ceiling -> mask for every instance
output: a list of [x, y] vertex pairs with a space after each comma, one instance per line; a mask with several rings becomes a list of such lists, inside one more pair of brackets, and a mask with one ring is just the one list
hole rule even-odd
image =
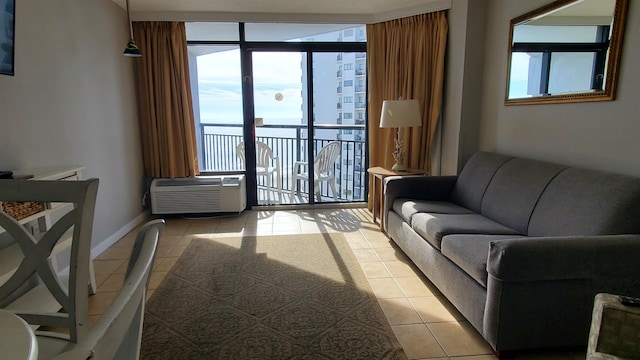
[[[447, 9], [451, 7], [451, 0], [271, 0], [128, 0], [133, 20], [194, 21], [254, 21], [277, 22], [311, 22], [328, 23], [332, 22], [365, 23], [372, 23], [412, 15]], [[126, 8], [125, 0], [112, 0], [121, 7]]]

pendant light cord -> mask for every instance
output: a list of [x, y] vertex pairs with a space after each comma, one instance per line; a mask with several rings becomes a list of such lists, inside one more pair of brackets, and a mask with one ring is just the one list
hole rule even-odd
[[134, 39], [133, 32], [132, 22], [131, 19], [129, 5], [129, 0], [125, 0], [126, 4], [126, 8], [128, 19], [130, 31], [130, 39]]

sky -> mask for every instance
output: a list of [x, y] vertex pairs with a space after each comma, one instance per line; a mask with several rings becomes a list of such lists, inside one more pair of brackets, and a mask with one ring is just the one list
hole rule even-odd
[[[301, 62], [301, 53], [295, 53], [253, 52], [255, 117], [264, 117], [265, 124], [288, 123], [292, 122], [299, 124], [302, 117], [301, 81], [302, 77]], [[201, 55], [197, 58], [200, 107], [200, 117], [202, 123], [242, 123], [242, 103], [240, 61], [240, 53], [238, 49]], [[282, 94], [281, 101], [276, 100], [276, 94]]]

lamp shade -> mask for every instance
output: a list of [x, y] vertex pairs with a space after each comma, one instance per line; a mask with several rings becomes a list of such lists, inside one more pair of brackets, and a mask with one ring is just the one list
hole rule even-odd
[[141, 57], [142, 55], [141, 51], [139, 49], [135, 43], [135, 42], [132, 38], [127, 44], [127, 45], [123, 53], [124, 56], [135, 57]]
[[380, 123], [381, 128], [417, 127], [422, 125], [422, 120], [420, 114], [419, 104], [418, 100], [412, 99], [410, 100], [384, 100], [383, 102]]

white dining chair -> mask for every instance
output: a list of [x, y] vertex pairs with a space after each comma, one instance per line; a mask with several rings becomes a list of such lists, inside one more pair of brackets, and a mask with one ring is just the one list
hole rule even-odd
[[62, 352], [52, 359], [59, 360], [83, 360], [87, 359], [100, 360], [135, 360], [139, 358], [142, 334], [146, 295], [157, 247], [164, 225], [164, 220], [154, 220], [145, 224], [137, 235], [126, 270], [124, 283], [122, 288], [105, 312], [82, 340], [76, 344], [67, 343]]
[[[317, 201], [321, 201], [321, 183], [326, 181], [331, 189], [334, 201], [337, 201], [337, 194], [335, 172], [335, 163], [339, 156], [341, 148], [339, 141], [332, 141], [325, 145], [317, 154], [314, 161], [314, 188]], [[309, 173], [301, 171], [303, 167], [308, 166], [308, 162], [299, 161], [294, 163], [293, 170], [293, 181], [291, 191], [291, 199], [294, 199], [296, 189], [298, 186], [298, 180], [309, 181]]]
[[[255, 141], [256, 151], [256, 176], [266, 177], [266, 184], [268, 192], [268, 197], [270, 200], [270, 189], [272, 189], [273, 177], [275, 177], [278, 197], [279, 202], [282, 198], [282, 185], [280, 160], [278, 156], [274, 156], [271, 148], [265, 142]], [[240, 142], [236, 148], [236, 154], [241, 160], [245, 169], [246, 169], [246, 158], [244, 142]]]
[[[99, 179], [75, 181], [54, 181], [0, 180], [0, 201], [26, 201], [52, 203], [71, 203], [74, 207], [59, 219], [40, 237], [36, 237], [16, 220], [4, 213], [0, 212], [0, 226], [17, 246], [14, 258], [19, 260], [10, 276], [0, 286], [0, 307], [16, 314], [37, 330], [40, 358], [47, 353], [46, 347], [41, 344], [41, 336], [57, 338], [67, 342], [76, 343], [83, 340], [88, 329], [89, 264], [95, 205]], [[54, 249], [59, 243], [71, 241], [68, 277], [58, 274], [57, 268], [53, 265], [55, 256]], [[49, 330], [43, 332], [42, 327]]]

